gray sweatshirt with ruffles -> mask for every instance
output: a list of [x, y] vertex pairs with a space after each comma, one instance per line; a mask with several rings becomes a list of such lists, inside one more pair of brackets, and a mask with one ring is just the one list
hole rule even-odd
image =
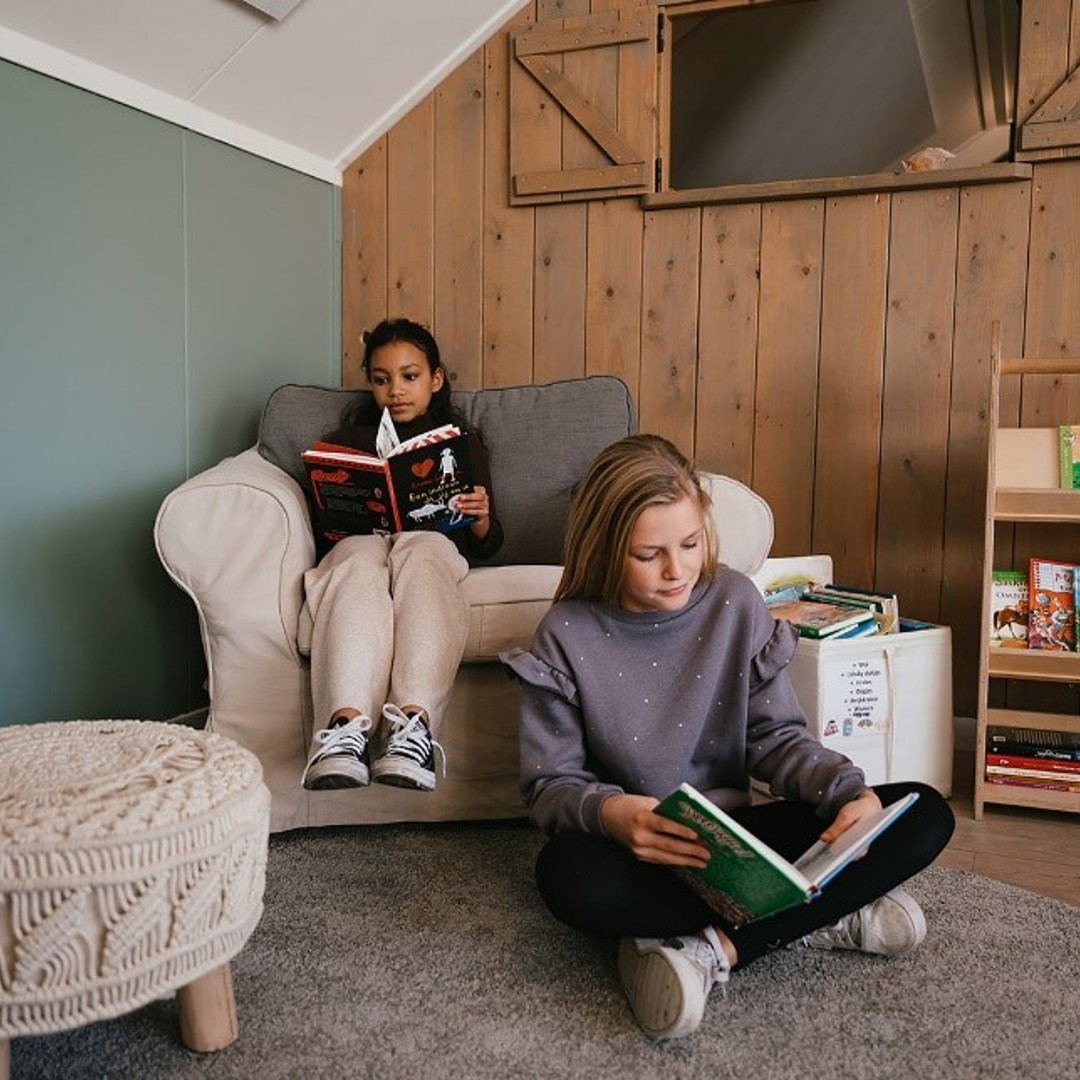
[[633, 613], [608, 603], [574, 600], [554, 604], [539, 626], [530, 649], [506, 652], [501, 657], [523, 684], [521, 720], [521, 790], [534, 822], [548, 834], [569, 829], [601, 834], [600, 807], [606, 796], [623, 792], [663, 798], [685, 780], [725, 809], [749, 803], [749, 777], [767, 782], [773, 794], [810, 803], [825, 822], [866, 786], [863, 772], [844, 756], [823, 747], [810, 733], [786, 672], [798, 639], [790, 624], [773, 619], [754, 584], [741, 573], [721, 567], [710, 584], [696, 586], [687, 605], [677, 612]]

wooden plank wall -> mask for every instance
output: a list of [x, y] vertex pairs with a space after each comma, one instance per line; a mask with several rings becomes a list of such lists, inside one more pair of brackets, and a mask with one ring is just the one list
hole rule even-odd
[[[907, 614], [953, 626], [955, 707], [960, 715], [975, 714], [991, 320], [1002, 320], [1005, 355], [1080, 355], [1080, 162], [1040, 160], [1030, 181], [735, 205], [643, 211], [635, 198], [517, 207], [508, 206], [508, 34], [503, 30], [348, 168], [344, 181], [343, 381], [362, 384], [360, 332], [388, 314], [406, 314], [432, 326], [459, 387], [516, 385], [600, 373], [620, 375], [635, 396], [641, 428], [669, 436], [705, 468], [736, 476], [770, 500], [776, 519], [775, 555], [830, 552], [840, 580], [895, 589]], [[1070, 0], [1024, 0], [1020, 109], [1061, 80], [1077, 59], [1080, 26]], [[1022, 398], [1007, 399], [1005, 413], [1035, 424], [1080, 416], [1080, 394], [1028, 378]], [[590, 150], [539, 99], [523, 122], [535, 139], [562, 139], [567, 157], [588, 164]], [[511, 27], [619, 7], [620, 0], [535, 0]]]

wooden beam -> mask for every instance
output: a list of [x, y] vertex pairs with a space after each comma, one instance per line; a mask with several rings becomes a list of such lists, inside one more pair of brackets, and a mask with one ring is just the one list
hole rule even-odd
[[618, 131], [612, 122], [602, 115], [572, 82], [567, 78], [553, 61], [537, 57], [522, 57], [519, 61], [548, 92], [617, 165], [640, 163], [644, 158]]
[[967, 168], [945, 169], [923, 172], [886, 173], [766, 183], [728, 185], [723, 187], [690, 189], [644, 194], [641, 201], [644, 209], [663, 209], [697, 205], [780, 200], [835, 195], [1004, 182], [1031, 179], [1033, 166], [1023, 163], [1001, 163]]
[[645, 163], [637, 163], [606, 167], [566, 170], [558, 170], [520, 174], [514, 178], [516, 196], [543, 194], [553, 192], [589, 191], [609, 187], [616, 188], [646, 185], [648, 180], [648, 169]]
[[620, 20], [616, 11], [593, 17], [588, 26], [565, 29], [537, 29], [520, 32], [513, 36], [513, 48], [515, 57], [520, 60], [529, 56], [560, 54], [572, 51], [624, 44], [648, 39], [651, 25], [648, 10], [643, 8], [638, 11], [625, 13]]

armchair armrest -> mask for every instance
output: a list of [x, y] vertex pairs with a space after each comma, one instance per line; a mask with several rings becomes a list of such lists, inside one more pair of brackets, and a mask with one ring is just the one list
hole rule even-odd
[[304, 496], [296, 481], [251, 448], [189, 479], [165, 497], [157, 516], [153, 535], [159, 556], [170, 577], [195, 601], [206, 655], [213, 712], [218, 712], [217, 678], [224, 671], [249, 671], [257, 682], [261, 664], [285, 661], [293, 671], [302, 662], [297, 647], [297, 629], [303, 597], [302, 577], [315, 561], [314, 540]]

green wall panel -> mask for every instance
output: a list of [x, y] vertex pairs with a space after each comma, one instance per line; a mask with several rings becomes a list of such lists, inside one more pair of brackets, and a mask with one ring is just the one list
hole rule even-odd
[[192, 605], [165, 575], [154, 553], [151, 530], [160, 499], [186, 476], [251, 443], [256, 418], [270, 388], [282, 381], [334, 382], [338, 378], [338, 189], [10, 64], [0, 62], [0, 363], [4, 378], [0, 410], [0, 608], [0, 724], [93, 716], [169, 717], [201, 705], [201, 653]]
[[340, 276], [328, 254], [334, 234], [333, 210], [338, 190], [205, 138], [189, 135], [185, 139], [190, 326], [188, 352], [193, 470], [197, 471], [254, 442], [261, 407], [272, 389], [286, 381], [335, 382], [340, 378], [339, 333], [330, 304]]

